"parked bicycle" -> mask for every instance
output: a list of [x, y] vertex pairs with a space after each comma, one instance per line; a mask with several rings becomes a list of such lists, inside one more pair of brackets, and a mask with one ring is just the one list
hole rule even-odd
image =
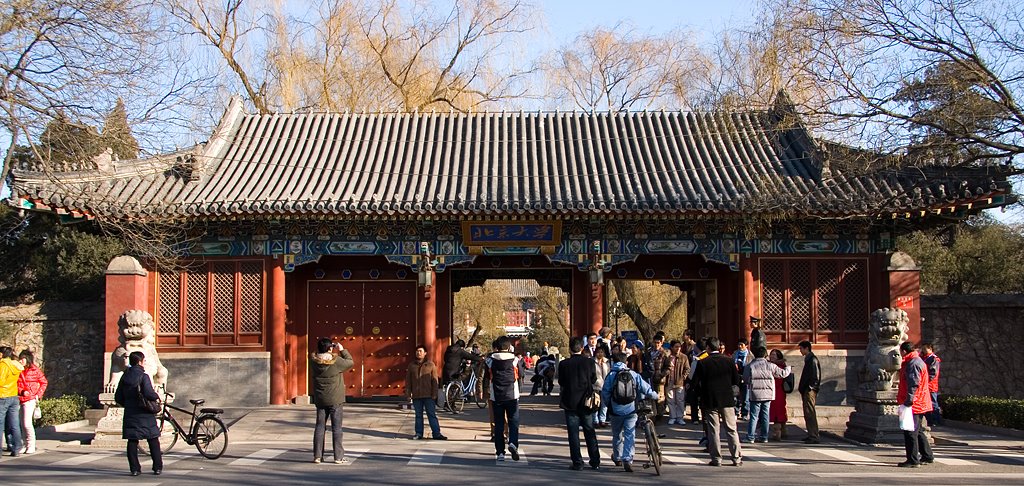
[[[445, 408], [454, 413], [461, 413], [464, 408], [465, 402], [470, 401], [474, 402], [478, 408], [485, 408], [487, 404], [485, 400], [477, 392], [477, 386], [478, 380], [477, 375], [472, 366], [467, 366], [445, 386]], [[467, 379], [462, 377], [468, 373]]]
[[[209, 459], [217, 459], [225, 452], [228, 444], [228, 429], [219, 417], [223, 413], [223, 409], [217, 408], [202, 408], [197, 411], [198, 407], [206, 402], [202, 399], [193, 399], [188, 401], [194, 406], [191, 411], [168, 404], [167, 399], [169, 395], [165, 392], [162, 411], [158, 416], [159, 429], [164, 431], [164, 424], [169, 422], [174, 431], [168, 443], [162, 447], [164, 452], [170, 451], [178, 441], [179, 436], [186, 444], [195, 446], [200, 454]], [[180, 424], [171, 412], [171, 410], [190, 415], [190, 421], [187, 429]]]
[[647, 449], [648, 458], [648, 462], [643, 465], [645, 469], [653, 466], [655, 470], [655, 474], [660, 476], [662, 461], [662, 456], [658, 436], [654, 424], [653, 417], [656, 404], [649, 400], [642, 400], [637, 402], [637, 419], [636, 430], [643, 432]]

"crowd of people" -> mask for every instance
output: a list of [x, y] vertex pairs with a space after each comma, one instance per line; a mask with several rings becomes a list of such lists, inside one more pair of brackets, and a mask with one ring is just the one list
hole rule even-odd
[[[430, 359], [427, 347], [417, 346], [406, 377], [406, 393], [415, 411], [414, 440], [425, 440], [424, 419], [428, 422], [433, 440], [445, 440], [436, 412], [443, 385], [473, 373], [478, 379], [476, 393], [487, 402], [496, 461], [519, 460], [520, 390], [527, 368], [534, 368], [532, 395], [550, 395], [556, 380], [560, 388], [559, 405], [564, 412], [572, 471], [585, 467], [579, 435], [582, 429], [589, 467], [600, 470], [602, 462], [595, 428], [611, 427], [613, 463], [632, 473], [639, 404], [648, 399], [656, 419], [668, 415], [667, 425], [687, 426], [687, 406], [691, 423], [704, 425], [702, 444], [711, 457], [710, 466], [722, 466], [724, 458], [718, 433], [724, 428], [732, 466], [743, 464], [742, 443], [761, 443], [786, 439], [786, 393], [799, 390], [804, 414], [807, 445], [820, 443], [815, 408], [816, 398], [821, 385], [821, 366], [808, 340], [798, 344], [804, 363], [798, 385], [780, 349], [768, 350], [763, 332], [755, 328], [750, 341], [741, 338], [732, 354], [726, 354], [726, 345], [714, 336], [697, 341], [688, 329], [679, 340], [666, 341], [664, 333], [657, 333], [648, 347], [639, 338], [631, 341], [605, 330], [569, 339], [570, 356], [562, 360], [556, 347], [545, 345], [539, 358], [516, 352], [512, 340], [505, 335], [493, 340], [489, 354], [460, 340], [445, 350], [441, 372]], [[0, 345], [0, 430], [11, 456], [36, 453], [34, 419], [39, 418], [38, 402], [46, 391], [47, 380], [28, 349], [15, 356], [13, 348]], [[928, 342], [918, 348], [906, 341], [899, 348], [903, 358], [896, 400], [913, 415], [912, 426], [903, 426], [907, 458], [899, 467], [916, 467], [934, 462], [934, 455], [923, 432], [925, 423], [939, 426], [938, 385], [941, 361]], [[326, 422], [331, 422], [334, 463], [345, 464], [342, 428], [345, 397], [344, 373], [355, 365], [351, 354], [340, 344], [323, 337], [309, 358], [316, 418], [313, 442], [313, 463], [324, 461]], [[143, 409], [143, 400], [160, 400], [145, 369], [145, 355], [134, 351], [116, 389], [115, 400], [125, 408], [123, 429], [131, 475], [140, 474], [138, 441], [147, 440], [155, 475], [163, 471], [156, 415]], [[741, 440], [736, 420], [747, 420], [746, 436]]]

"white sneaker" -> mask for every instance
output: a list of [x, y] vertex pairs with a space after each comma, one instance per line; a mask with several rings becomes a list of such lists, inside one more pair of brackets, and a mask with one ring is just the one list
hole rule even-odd
[[678, 419], [676, 423], [679, 425], [683, 426], [687, 425], [686, 421], [683, 419]]
[[677, 419], [669, 419], [668, 421], [668, 425], [673, 425], [678, 424], [678, 423]]
[[496, 460], [499, 462], [504, 462], [505, 460], [505, 455], [504, 453], [500, 453], [496, 455]]
[[519, 450], [517, 446], [513, 444], [509, 444], [508, 448], [513, 461], [519, 461], [520, 457], [519, 452]]

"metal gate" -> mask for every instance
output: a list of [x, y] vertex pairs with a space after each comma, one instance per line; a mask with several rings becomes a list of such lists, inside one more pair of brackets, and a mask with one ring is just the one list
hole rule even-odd
[[322, 337], [329, 337], [341, 343], [353, 356], [356, 365], [345, 376], [348, 397], [401, 396], [404, 392], [404, 380], [409, 361], [413, 358], [416, 339], [416, 288], [413, 282], [310, 281], [308, 289], [308, 337], [310, 350], [315, 350], [317, 340]]

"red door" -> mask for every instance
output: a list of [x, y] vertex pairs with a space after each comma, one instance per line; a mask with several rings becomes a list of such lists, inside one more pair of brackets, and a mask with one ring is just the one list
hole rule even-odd
[[345, 375], [348, 397], [399, 396], [404, 392], [405, 371], [414, 353], [416, 322], [415, 282], [310, 281], [308, 295], [308, 336], [310, 349], [314, 351], [318, 338], [329, 337], [338, 341], [352, 354], [356, 366]]

